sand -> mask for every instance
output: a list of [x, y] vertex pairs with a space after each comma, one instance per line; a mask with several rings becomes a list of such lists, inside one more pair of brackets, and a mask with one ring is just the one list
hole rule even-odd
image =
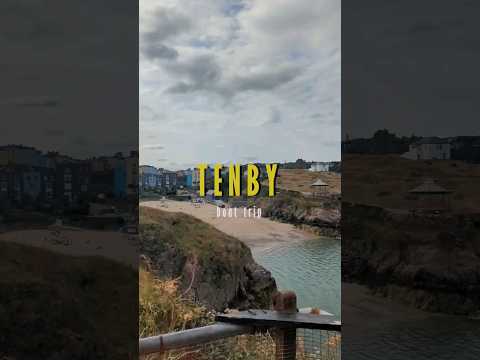
[[150, 201], [142, 202], [141, 206], [150, 207], [172, 212], [181, 212], [195, 217], [205, 222], [210, 224], [219, 230], [240, 240], [251, 248], [266, 248], [283, 243], [308, 240], [319, 237], [315, 235], [301, 230], [290, 224], [273, 221], [267, 218], [249, 218], [243, 216], [243, 208], [238, 208], [237, 214], [237, 218], [217, 218], [217, 206], [208, 203], [198, 204], [194, 204], [190, 202], [186, 202], [166, 200], [160, 201]]
[[55, 225], [45, 229], [25, 230], [20, 230], [8, 232], [0, 234], [0, 241], [8, 241], [30, 246], [34, 246], [67, 255], [74, 256], [98, 256], [103, 257], [126, 264], [135, 268], [138, 266], [138, 258], [132, 255], [138, 253], [138, 240], [134, 237], [124, 233], [109, 231], [95, 231]]
[[[138, 265], [138, 259], [131, 255], [138, 253], [138, 239], [128, 234], [110, 231], [100, 231], [88, 230], [64, 226], [54, 225], [44, 229], [20, 230], [11, 231], [0, 234], [0, 241], [9, 241], [26, 245], [34, 246], [72, 256], [100, 256], [124, 263], [134, 267]], [[211, 204], [205, 204], [193, 205], [192, 203], [167, 200], [165, 201], [153, 201], [143, 202], [141, 205], [173, 212], [184, 212], [212, 225], [221, 231], [237, 238], [253, 249], [259, 250], [287, 243], [315, 238], [316, 236], [296, 228], [292, 225], [273, 221], [266, 218], [243, 218], [243, 208], [239, 208], [238, 218], [217, 218], [217, 207]]]

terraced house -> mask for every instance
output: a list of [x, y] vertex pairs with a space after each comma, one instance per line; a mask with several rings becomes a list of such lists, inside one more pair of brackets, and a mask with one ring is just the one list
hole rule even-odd
[[59, 208], [74, 208], [93, 200], [101, 194], [108, 198], [123, 199], [133, 190], [136, 194], [136, 186], [137, 182], [135, 174], [127, 164], [134, 162], [134, 170], [138, 172], [138, 153], [133, 152], [126, 158], [119, 152], [115, 156], [83, 159], [77, 159], [55, 152], [44, 153], [34, 148], [21, 145], [8, 145], [0, 147], [0, 196], [3, 208], [24, 208], [41, 209], [54, 207]]
[[164, 193], [172, 192], [176, 191], [177, 187], [177, 172], [171, 171], [161, 168], [157, 168], [153, 166], [149, 165], [141, 165], [139, 168], [139, 178], [138, 176], [140, 192], [152, 191]]

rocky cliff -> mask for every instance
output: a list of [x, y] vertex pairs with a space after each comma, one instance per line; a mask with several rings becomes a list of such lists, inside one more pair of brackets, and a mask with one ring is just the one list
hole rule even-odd
[[344, 281], [358, 282], [368, 285], [374, 292], [429, 311], [468, 315], [477, 314], [480, 310], [480, 214], [459, 215], [451, 214], [414, 214], [407, 212], [388, 210], [372, 206], [346, 204], [342, 204], [342, 277]]
[[216, 310], [223, 310], [227, 308], [264, 308], [269, 307], [272, 295], [276, 288], [276, 284], [270, 273], [254, 262], [249, 248], [240, 241], [219, 231], [213, 227], [191, 216], [180, 213], [171, 213], [144, 207], [140, 207], [140, 230], [141, 252], [144, 261], [158, 278], [180, 278], [181, 286], [184, 295], [191, 297], [207, 306]]
[[305, 228], [320, 235], [332, 237], [340, 237], [340, 202], [338, 194], [326, 194], [320, 197], [313, 198], [307, 197], [296, 191], [281, 191], [278, 195], [272, 198], [260, 198], [257, 202], [257, 206], [262, 208], [262, 215], [276, 220], [293, 224], [300, 227]]

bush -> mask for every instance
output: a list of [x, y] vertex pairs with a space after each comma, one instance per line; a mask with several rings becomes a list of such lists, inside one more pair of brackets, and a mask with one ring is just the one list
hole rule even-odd
[[179, 291], [179, 285], [178, 280], [160, 280], [156, 278], [142, 266], [139, 272], [139, 333], [140, 337], [152, 336], [164, 333], [205, 325], [213, 321], [213, 315], [203, 307], [196, 304], [187, 298], [183, 298]]

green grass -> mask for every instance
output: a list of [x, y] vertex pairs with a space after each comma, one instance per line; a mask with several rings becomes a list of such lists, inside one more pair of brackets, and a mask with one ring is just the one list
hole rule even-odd
[[239, 240], [221, 232], [212, 226], [193, 217], [182, 213], [171, 213], [145, 207], [140, 207], [140, 230], [142, 239], [154, 238], [157, 246], [165, 248], [173, 246], [186, 257], [191, 256], [196, 257], [200, 265], [210, 265], [222, 268], [229, 268], [239, 263], [247, 257], [251, 256], [250, 249]]

